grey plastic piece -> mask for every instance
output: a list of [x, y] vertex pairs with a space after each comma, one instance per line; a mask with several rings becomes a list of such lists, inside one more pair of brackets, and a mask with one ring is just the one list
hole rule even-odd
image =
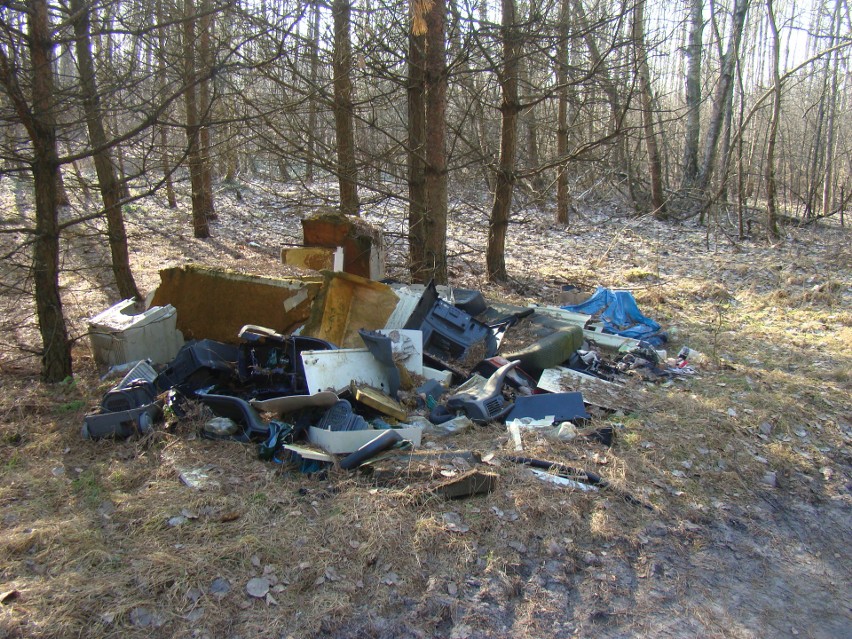
[[341, 460], [340, 464], [341, 468], [347, 470], [356, 468], [368, 460], [398, 443], [403, 440], [402, 436], [394, 430], [384, 430], [381, 434]]
[[587, 419], [591, 417], [585, 409], [582, 393], [578, 392], [564, 392], [562, 393], [551, 393], [517, 397], [513, 408], [506, 417], [507, 420], [522, 418], [542, 419], [552, 415], [555, 423], [577, 419]]
[[398, 392], [400, 385], [400, 375], [393, 358], [392, 341], [389, 337], [377, 332], [360, 329], [359, 333], [367, 348], [377, 361], [383, 365], [388, 379], [388, 395], [394, 399], [398, 399]]
[[86, 415], [81, 433], [84, 439], [97, 439], [108, 437], [126, 438], [136, 434], [146, 434], [150, 432], [153, 424], [161, 415], [161, 407], [156, 402], [147, 405], [123, 411], [100, 413], [93, 413]]
[[470, 347], [481, 342], [486, 342], [486, 358], [496, 354], [497, 346], [494, 334], [488, 326], [474, 318], [464, 311], [455, 307], [439, 298], [434, 282], [430, 282], [413, 312], [403, 328], [423, 331], [424, 354], [430, 354], [443, 360], [462, 359]]
[[269, 433], [269, 425], [263, 421], [257, 411], [246, 401], [237, 397], [203, 393], [199, 392], [197, 396], [199, 401], [206, 405], [218, 416], [229, 418], [241, 425], [247, 437], [258, 436], [267, 437]]
[[449, 397], [446, 403], [447, 407], [452, 410], [463, 410], [469, 419], [477, 422], [500, 421], [513, 408], [513, 404], [507, 404], [502, 394], [502, 390], [506, 377], [510, 371], [519, 364], [516, 360], [501, 367], [490, 376], [481, 393], [461, 393]]

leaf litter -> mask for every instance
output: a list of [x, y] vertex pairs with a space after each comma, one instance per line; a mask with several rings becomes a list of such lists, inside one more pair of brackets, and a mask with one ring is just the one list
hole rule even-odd
[[[674, 353], [684, 344], [707, 356], [696, 377], [666, 387], [639, 382], [620, 412], [597, 414], [593, 424], [616, 428], [614, 447], [523, 434], [528, 454], [594, 468], [610, 482], [654, 504], [652, 513], [605, 492], [592, 494], [547, 485], [498, 458], [510, 446], [505, 430], [477, 427], [433, 443], [438, 449], [494, 453], [500, 480], [494, 493], [450, 504], [434, 497], [420, 498], [409, 488], [378, 489], [368, 481], [339, 472], [323, 480], [282, 474], [256, 459], [252, 448], [161, 431], [149, 441], [80, 443], [81, 411], [56, 414], [56, 401], [95, 404], [105, 390], [83, 339], [75, 347], [77, 387], [60, 391], [37, 382], [35, 361], [10, 348], [0, 353], [1, 502], [3, 506], [1, 591], [19, 593], [3, 602], [0, 633], [11, 636], [327, 637], [535, 637], [696, 636], [755, 637], [798, 633], [840, 637], [850, 625], [850, 494], [852, 287], [849, 233], [832, 222], [807, 229], [787, 228], [785, 242], [773, 248], [754, 237], [733, 245], [722, 232], [620, 216], [589, 201], [568, 230], [552, 223], [552, 211], [526, 207], [508, 229], [506, 286], [487, 283], [482, 252], [487, 236], [487, 202], [477, 195], [455, 201], [448, 236], [452, 284], [503, 300], [557, 304], [562, 284], [630, 288], [644, 312], [670, 329]], [[289, 208], [272, 185], [245, 184], [242, 203], [223, 196], [211, 240], [192, 239], [186, 205], [173, 212], [151, 198], [127, 214], [133, 266], [142, 290], [154, 290], [160, 268], [191, 262], [268, 275], [300, 274], [277, 260], [280, 245], [300, 242], [299, 216], [311, 207]], [[115, 300], [107, 278], [108, 252], [98, 237], [70, 231], [62, 290], [73, 337], [85, 334], [85, 319]], [[389, 200], [366, 207], [365, 218], [388, 230], [389, 275], [405, 279], [404, 209]], [[5, 343], [36, 345], [34, 315], [27, 299], [3, 295]], [[108, 518], [98, 510], [109, 501]]]

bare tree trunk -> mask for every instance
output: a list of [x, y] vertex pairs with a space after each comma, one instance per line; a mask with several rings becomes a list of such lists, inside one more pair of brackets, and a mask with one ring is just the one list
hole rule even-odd
[[351, 17], [350, 0], [334, 0], [333, 7], [334, 31], [334, 61], [333, 65], [334, 85], [334, 111], [336, 127], [337, 157], [337, 167], [340, 195], [340, 207], [342, 214], [359, 216], [359, 201], [357, 187], [357, 169], [355, 153], [351, 75], [352, 67], [352, 59], [350, 35]]
[[[610, 125], [610, 135], [615, 136], [621, 130], [625, 112], [616, 85], [607, 69], [603, 67], [603, 59], [594, 37], [594, 31], [590, 26], [581, 0], [572, 0], [578, 27], [583, 34], [583, 38], [588, 50], [592, 67], [596, 69], [597, 76], [609, 104], [611, 112]], [[625, 136], [619, 134], [615, 146], [615, 163], [618, 168], [628, 173], [628, 182], [630, 186], [632, 200], [637, 200], [633, 195], [633, 170], [628, 160], [625, 148], [626, 140]]]
[[[171, 209], [177, 208], [177, 201], [173, 184], [171, 164], [169, 157], [169, 149], [167, 127], [163, 124], [158, 125], [161, 150], [161, 158], [168, 204]], [[166, 78], [166, 63], [165, 59], [166, 45], [166, 27], [160, 26], [157, 31], [157, 86], [161, 93], [165, 92]], [[163, 8], [163, 0], [157, 0], [156, 7], [157, 22], [162, 25], [165, 21], [165, 16]]]
[[507, 280], [507, 273], [505, 263], [505, 244], [511, 210], [513, 192], [515, 181], [515, 161], [517, 142], [517, 122], [519, 109], [518, 88], [519, 58], [521, 43], [517, 32], [514, 0], [502, 0], [502, 13], [503, 67], [500, 79], [503, 95], [501, 107], [502, 118], [501, 131], [501, 144], [494, 199], [489, 224], [489, 231], [486, 258], [488, 277], [491, 282], [503, 282]]
[[409, 35], [408, 72], [408, 170], [409, 200], [409, 268], [413, 282], [423, 282], [428, 280], [425, 257], [427, 214], [427, 202], [425, 188], [425, 160], [424, 156], [426, 132], [425, 125], [425, 36], [421, 33], [415, 33], [413, 28]]
[[79, 69], [81, 94], [91, 146], [107, 223], [108, 238], [111, 254], [112, 268], [119, 293], [123, 299], [131, 298], [142, 299], [134, 279], [130, 265], [127, 238], [121, 206], [123, 188], [119, 182], [108, 148], [108, 140], [103, 124], [103, 116], [100, 103], [91, 48], [89, 7], [84, 0], [71, 0], [70, 4], [76, 41], [75, 46]]
[[567, 170], [568, 138], [568, 110], [569, 102], [568, 73], [569, 69], [568, 58], [568, 37], [570, 9], [569, 0], [561, 0], [559, 38], [557, 48], [556, 73], [559, 90], [558, 107], [557, 142], [557, 155], [560, 162], [557, 168], [557, 205], [556, 222], [566, 226], [570, 224], [571, 196], [569, 189]]
[[725, 111], [729, 104], [728, 95], [733, 89], [734, 71], [746, 15], [749, 7], [750, 0], [736, 0], [733, 18], [733, 31], [728, 42], [728, 47], [722, 62], [720, 77], [715, 90], [711, 117], [709, 121], [705, 138], [703, 158], [696, 181], [696, 187], [702, 194], [706, 192], [714, 167], [718, 143], [725, 117]]
[[[822, 202], [822, 215], [828, 215], [832, 212], [833, 204], [832, 182], [836, 132], [835, 128], [836, 124], [837, 102], [840, 98], [838, 94], [840, 52], [836, 51], [828, 59], [832, 61], [830, 81], [831, 89], [829, 95], [830, 102], [828, 108], [825, 173], [823, 181]], [[839, 41], [841, 25], [841, 0], [835, 0], [832, 35], [829, 46], [834, 46]]]
[[184, 0], [183, 51], [186, 115], [186, 130], [188, 145], [188, 162], [191, 185], [192, 217], [195, 238], [206, 238], [210, 236], [207, 212], [205, 208], [204, 187], [200, 141], [198, 105], [196, 91], [197, 78], [194, 58], [195, 36], [195, 8], [192, 0]]
[[689, 42], [686, 48], [687, 61], [686, 82], [686, 124], [682, 184], [684, 190], [691, 189], [698, 173], [698, 151], [700, 136], [700, 113], [702, 97], [701, 83], [702, 50], [704, 21], [703, 14], [703, 0], [690, 0], [690, 23]]
[[203, 207], [209, 221], [216, 219], [213, 191], [213, 179], [211, 157], [211, 135], [210, 128], [211, 114], [210, 79], [212, 67], [211, 36], [213, 25], [212, 9], [210, 0], [202, 0], [201, 5], [202, 14], [199, 27], [199, 58], [201, 66], [202, 76], [199, 85], [198, 99], [199, 117], [199, 137], [201, 160]]
[[311, 95], [309, 105], [307, 140], [308, 154], [306, 161], [306, 182], [310, 184], [314, 179], [314, 167], [316, 159], [316, 147], [319, 100], [317, 96], [317, 83], [319, 71], [320, 16], [320, 3], [315, 0], [313, 7], [313, 13], [311, 25], [310, 78]]
[[644, 34], [644, 12], [645, 0], [638, 0], [635, 6], [633, 25], [633, 42], [635, 51], [636, 71], [639, 82], [640, 95], [642, 106], [642, 117], [645, 141], [648, 158], [649, 177], [651, 182], [651, 197], [654, 217], [659, 220], [663, 220], [667, 218], [662, 180], [662, 166], [654, 123], [653, 97]]
[[53, 44], [46, 0], [29, 0], [27, 14], [30, 56], [32, 71], [32, 106], [28, 104], [10, 64], [4, 49], [0, 46], [0, 81], [26, 130], [32, 144], [33, 155], [31, 166], [33, 175], [35, 202], [35, 240], [33, 244], [33, 276], [35, 300], [40, 334], [42, 339], [41, 376], [45, 382], [59, 382], [72, 374], [72, 359], [59, 288], [59, 231], [57, 207], [57, 177], [59, 166], [56, 137], [55, 105], [52, 56]]
[[426, 212], [424, 230], [425, 243], [424, 252], [424, 269], [430, 278], [441, 284], [446, 283], [448, 278], [447, 267], [446, 240], [448, 199], [447, 188], [446, 128], [447, 80], [445, 32], [447, 11], [445, 0], [434, 0], [426, 15], [425, 103], [426, 125], [425, 156], [425, 173]]
[[70, 199], [66, 189], [62, 172], [60, 167], [57, 167], [56, 180], [56, 200], [58, 206], [66, 206], [70, 205]]
[[777, 192], [775, 170], [775, 150], [782, 98], [780, 72], [780, 41], [773, 8], [772, 0], [766, 0], [767, 13], [772, 39], [772, 70], [774, 83], [773, 92], [774, 93], [772, 111], [769, 127], [767, 145], [765, 174], [767, 202], [767, 228], [770, 239], [777, 240], [780, 236], [777, 220]]

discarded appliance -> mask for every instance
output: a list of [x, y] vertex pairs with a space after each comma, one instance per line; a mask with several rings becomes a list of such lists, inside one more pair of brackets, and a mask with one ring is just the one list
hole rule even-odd
[[[308, 391], [312, 394], [325, 390], [339, 392], [347, 389], [352, 381], [374, 387], [390, 395], [391, 389], [391, 380], [389, 376], [389, 367], [379, 362], [367, 348], [349, 348], [336, 350], [316, 351], [302, 351], [301, 355]], [[392, 336], [390, 339], [393, 352], [399, 355], [400, 364], [412, 374], [426, 374], [422, 362], [422, 353], [419, 337], [415, 331], [398, 331], [406, 334], [415, 333], [410, 341], [406, 342], [403, 336], [395, 342]], [[386, 335], [396, 332], [383, 330], [379, 332]], [[439, 373], [437, 377], [444, 378], [444, 374]], [[395, 350], [399, 344], [400, 350]]]
[[492, 374], [480, 392], [470, 392], [458, 393], [447, 398], [446, 405], [448, 409], [456, 411], [461, 410], [473, 421], [482, 423], [492, 421], [501, 421], [511, 410], [513, 405], [507, 403], [502, 393], [503, 386], [510, 371], [519, 364], [516, 360], [503, 366]]
[[89, 321], [89, 334], [92, 350], [97, 363], [112, 366], [145, 359], [149, 359], [154, 363], [166, 363], [172, 359], [184, 343], [183, 335], [177, 329], [177, 310], [170, 305], [152, 307], [143, 311], [134, 299], [126, 299], [93, 317]]
[[272, 396], [293, 395], [301, 395], [307, 392], [304, 367], [301, 355], [302, 351], [336, 350], [335, 346], [327, 341], [311, 337], [301, 336], [284, 336], [268, 328], [254, 325], [246, 325], [240, 331], [239, 336], [241, 343], [238, 348], [238, 373], [242, 382], [251, 384], [263, 392], [255, 398], [260, 399]]
[[139, 434], [146, 434], [151, 431], [154, 422], [162, 416], [162, 406], [157, 400], [157, 392], [153, 382], [156, 377], [156, 373], [147, 361], [141, 361], [132, 368], [118, 384], [105, 394], [99, 411], [86, 415], [82, 429], [83, 439], [97, 439], [105, 437], [125, 438]]
[[481, 343], [485, 344], [485, 357], [496, 356], [497, 346], [495, 335], [490, 327], [474, 318], [464, 311], [441, 299], [432, 280], [427, 286], [420, 300], [405, 325], [406, 329], [422, 330], [424, 351], [442, 360], [462, 360], [473, 345]]
[[155, 381], [156, 388], [160, 392], [173, 388], [190, 393], [202, 388], [214, 385], [218, 381], [229, 379], [235, 372], [238, 360], [238, 350], [235, 346], [207, 339], [187, 343], [165, 370], [160, 373]]
[[[416, 331], [367, 331], [362, 329], [358, 333], [369, 351], [384, 369], [388, 382], [387, 394], [396, 399], [402, 381], [401, 374], [405, 374], [407, 369], [402, 366], [403, 359], [415, 358], [411, 365], [414, 373], [423, 374], [423, 350], [415, 345], [415, 340], [422, 345], [422, 334]], [[410, 376], [406, 375], [410, 388]], [[402, 332], [409, 335], [401, 335]]]

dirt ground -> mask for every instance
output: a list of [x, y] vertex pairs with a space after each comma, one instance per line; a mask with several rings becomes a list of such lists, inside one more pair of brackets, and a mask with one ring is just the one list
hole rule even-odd
[[[708, 228], [628, 217], [613, 202], [587, 198], [569, 230], [552, 224], [553, 212], [524, 205], [510, 229], [506, 263], [513, 280], [503, 287], [486, 283], [483, 252], [487, 235], [487, 196], [460, 195], [451, 201], [450, 268], [453, 285], [480, 289], [491, 300], [555, 304], [562, 283], [631, 289], [643, 312], [669, 329], [671, 356], [687, 345], [703, 354], [694, 376], [659, 384], [632, 379], [630, 410], [595, 416], [590, 426], [613, 426], [617, 436], [611, 448], [579, 439], [563, 442], [525, 433], [525, 454], [594, 471], [652, 506], [635, 506], [613, 490], [586, 492], [546, 484], [503, 458], [512, 451], [504, 427], [493, 425], [424, 440], [426, 450], [494, 455], [486, 469], [499, 475], [495, 492], [450, 502], [429, 491], [432, 482], [467, 470], [453, 453], [424, 471], [400, 465], [389, 480], [337, 470], [320, 480], [257, 460], [255, 447], [200, 439], [192, 420], [141, 440], [90, 442], [79, 437], [83, 418], [115, 381], [100, 379], [85, 336], [86, 319], [115, 301], [102, 229], [95, 222], [73, 226], [64, 238], [62, 298], [75, 342], [75, 378], [54, 386], [40, 384], [31, 351], [38, 343], [27, 295], [29, 261], [18, 234], [3, 233], [0, 344], [0, 637], [388, 638], [751, 637], [849, 637], [852, 626], [852, 453], [852, 247], [849, 230], [832, 221], [791, 229], [776, 247], [757, 237], [735, 242], [725, 220]], [[193, 239], [186, 206], [173, 212], [151, 198], [126, 209], [133, 266], [141, 290], [153, 291], [162, 267], [189, 262], [267, 275], [295, 275], [278, 261], [280, 247], [301, 242], [299, 218], [313, 207], [306, 199], [296, 206], [286, 185], [246, 184], [220, 193], [212, 239]], [[405, 278], [404, 210], [386, 201], [366, 202], [366, 218], [386, 230], [389, 276]], [[0, 186], [4, 231], [22, 224], [30, 212], [25, 186], [5, 181]], [[190, 487], [179, 478], [192, 470], [206, 478], [201, 487]], [[80, 204], [63, 212], [66, 220], [87, 210]]]

